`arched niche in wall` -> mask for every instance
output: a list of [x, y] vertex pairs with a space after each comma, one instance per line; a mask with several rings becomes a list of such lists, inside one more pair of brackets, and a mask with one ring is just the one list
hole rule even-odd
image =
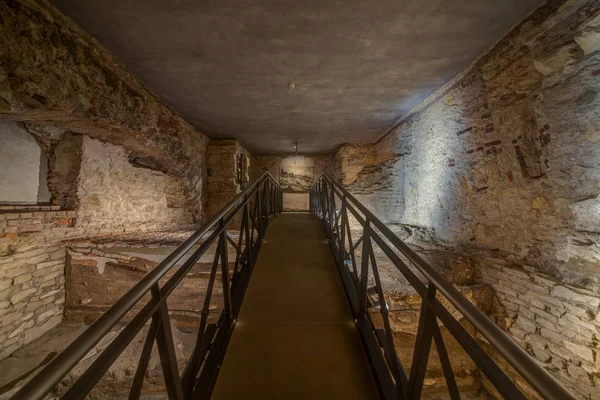
[[47, 156], [32, 136], [15, 121], [0, 120], [0, 204], [38, 204], [49, 203], [51, 196], [47, 185], [48, 165]]

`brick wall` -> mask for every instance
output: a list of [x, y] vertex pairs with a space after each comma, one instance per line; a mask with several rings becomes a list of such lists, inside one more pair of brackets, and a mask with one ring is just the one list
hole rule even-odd
[[0, 359], [3, 359], [20, 347], [32, 341], [55, 326], [62, 320], [65, 298], [65, 273], [66, 251], [60, 240], [75, 234], [76, 211], [61, 211], [54, 207], [46, 206], [40, 207], [0, 206]]
[[495, 289], [497, 299], [502, 307], [502, 321], [496, 321], [509, 331], [512, 337], [535, 358], [550, 370], [556, 373], [556, 377], [573, 392], [585, 399], [598, 393], [598, 370], [600, 362], [597, 338], [600, 319], [600, 298], [595, 291], [576, 286], [568, 285], [547, 274], [542, 273], [531, 267], [517, 268], [504, 260], [488, 258], [486, 262], [486, 268], [479, 268], [479, 280], [488, 283]]

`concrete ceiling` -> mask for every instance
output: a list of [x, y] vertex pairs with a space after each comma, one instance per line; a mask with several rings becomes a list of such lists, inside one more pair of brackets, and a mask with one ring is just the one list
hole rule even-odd
[[544, 1], [538, 0], [228, 0], [54, 0], [55, 5], [108, 47], [127, 64], [129, 68], [185, 118], [210, 137], [238, 137], [254, 152], [275, 154], [293, 152], [293, 142], [299, 141], [299, 153], [315, 153], [331, 151], [341, 143], [374, 140], [403, 115], [465, 68], [479, 55], [503, 36], [514, 25]]

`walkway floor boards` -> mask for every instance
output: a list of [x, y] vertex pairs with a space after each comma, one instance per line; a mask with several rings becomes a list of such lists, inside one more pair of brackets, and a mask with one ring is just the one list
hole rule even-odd
[[212, 400], [269, 399], [377, 399], [378, 395], [336, 268], [320, 222], [309, 213], [283, 213], [270, 224], [254, 271], [212, 395]]

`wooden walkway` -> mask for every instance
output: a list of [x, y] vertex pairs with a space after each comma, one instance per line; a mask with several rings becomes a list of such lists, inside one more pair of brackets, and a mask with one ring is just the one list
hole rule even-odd
[[345, 399], [375, 399], [379, 398], [343, 288], [320, 222], [309, 213], [283, 213], [270, 224], [233, 333], [212, 396], [215, 400], [242, 399]]

